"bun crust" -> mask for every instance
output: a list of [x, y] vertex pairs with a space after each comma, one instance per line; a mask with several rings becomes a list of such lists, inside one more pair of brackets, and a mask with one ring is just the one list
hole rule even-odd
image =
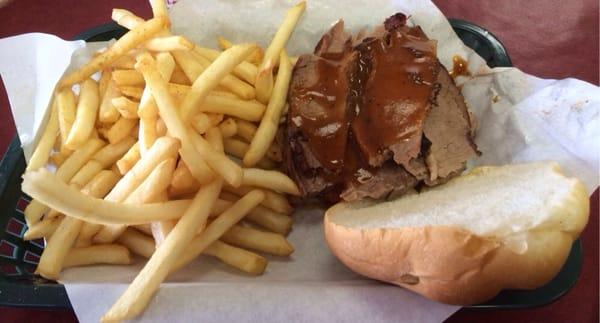
[[[431, 299], [450, 304], [464, 305], [480, 303], [492, 298], [503, 289], [535, 289], [547, 283], [559, 272], [566, 260], [573, 242], [584, 228], [589, 214], [589, 198], [584, 185], [578, 182], [564, 200], [563, 204], [553, 207], [552, 214], [568, 214], [576, 219], [575, 224], [567, 227], [553, 226], [539, 226], [526, 231], [519, 241], [526, 241], [526, 250], [520, 254], [506, 244], [506, 237], [483, 237], [458, 227], [438, 226], [387, 228], [362, 228], [343, 226], [331, 221], [332, 215], [341, 212], [352, 212], [350, 205], [342, 203], [334, 206], [327, 211], [324, 220], [324, 228], [326, 240], [334, 255], [347, 266], [358, 274], [404, 287]], [[481, 216], [495, 216], [489, 213]]]

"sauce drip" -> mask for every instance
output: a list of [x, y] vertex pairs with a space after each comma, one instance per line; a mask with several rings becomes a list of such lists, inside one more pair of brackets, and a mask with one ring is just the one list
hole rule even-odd
[[470, 76], [471, 74], [469, 70], [468, 69], [468, 62], [463, 58], [461, 56], [455, 55], [453, 58], [453, 68], [451, 72], [450, 70], [450, 75], [454, 78], [460, 75], [465, 76]]

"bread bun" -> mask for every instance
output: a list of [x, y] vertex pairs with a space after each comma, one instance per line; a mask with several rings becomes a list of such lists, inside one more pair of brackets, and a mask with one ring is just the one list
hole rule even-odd
[[440, 302], [464, 305], [484, 302], [495, 296], [503, 289], [535, 289], [547, 283], [559, 272], [567, 258], [573, 242], [585, 227], [589, 214], [589, 195], [583, 184], [578, 179], [565, 177], [556, 163], [534, 163], [530, 164], [475, 168], [471, 172], [432, 189], [395, 200], [378, 203], [367, 201], [336, 204], [327, 211], [324, 220], [326, 242], [334, 254], [349, 268], [362, 275], [401, 286]]

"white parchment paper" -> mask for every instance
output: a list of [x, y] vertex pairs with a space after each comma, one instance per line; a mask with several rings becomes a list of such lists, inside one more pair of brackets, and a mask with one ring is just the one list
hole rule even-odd
[[[450, 70], [453, 55], [459, 55], [468, 60], [473, 77], [458, 79], [468, 105], [477, 118], [479, 126], [476, 142], [483, 154], [474, 164], [499, 164], [556, 159], [569, 174], [583, 179], [591, 193], [598, 185], [600, 88], [576, 79], [544, 80], [525, 74], [514, 68], [489, 69], [478, 55], [463, 45], [439, 10], [429, 1], [405, 0], [353, 0], [343, 1], [309, 0], [306, 12], [287, 47], [291, 54], [309, 53], [325, 30], [339, 18], [344, 18], [347, 27], [355, 32], [382, 23], [385, 18], [399, 11], [410, 14], [412, 23], [420, 25], [430, 38], [438, 40], [438, 57]], [[282, 322], [439, 322], [459, 308], [434, 302], [400, 288], [367, 280], [350, 272], [331, 255], [324, 242], [321, 223], [323, 211], [318, 209], [299, 209], [294, 214], [296, 221], [290, 240], [297, 250], [290, 259], [272, 258], [265, 274], [260, 277], [246, 277], [211, 259], [203, 257], [171, 277], [162, 286], [145, 313], [135, 321], [154, 322]], [[101, 44], [83, 46], [83, 42], [66, 42], [49, 35], [29, 34], [0, 40], [0, 72], [7, 89], [17, 128], [28, 157], [45, 115], [54, 85], [66, 69], [81, 65]], [[268, 0], [247, 1], [223, 0], [190, 1], [182, 0], [171, 9], [173, 29], [203, 46], [216, 47], [215, 37], [220, 35], [236, 42], [257, 42], [267, 45], [292, 1]], [[80, 322], [95, 322], [114, 302], [143, 265], [141, 259], [135, 266], [125, 267], [100, 266], [65, 270], [61, 277]]]

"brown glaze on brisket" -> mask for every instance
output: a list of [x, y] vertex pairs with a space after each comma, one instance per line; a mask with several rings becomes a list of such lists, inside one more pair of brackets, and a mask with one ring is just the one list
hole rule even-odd
[[422, 183], [433, 185], [444, 181], [462, 171], [466, 160], [475, 156], [477, 152], [470, 135], [471, 125], [463, 97], [451, 78], [436, 57], [436, 42], [428, 39], [420, 28], [406, 26], [406, 15], [396, 14], [386, 20], [385, 24], [369, 35], [363, 34], [354, 38], [344, 31], [342, 20], [335, 24], [320, 40], [313, 55], [302, 55], [295, 66], [288, 96], [289, 107], [286, 132], [289, 145], [284, 152], [289, 174], [297, 183], [305, 197], [319, 196], [332, 204], [340, 199], [384, 198], [392, 193], [404, 192]]

